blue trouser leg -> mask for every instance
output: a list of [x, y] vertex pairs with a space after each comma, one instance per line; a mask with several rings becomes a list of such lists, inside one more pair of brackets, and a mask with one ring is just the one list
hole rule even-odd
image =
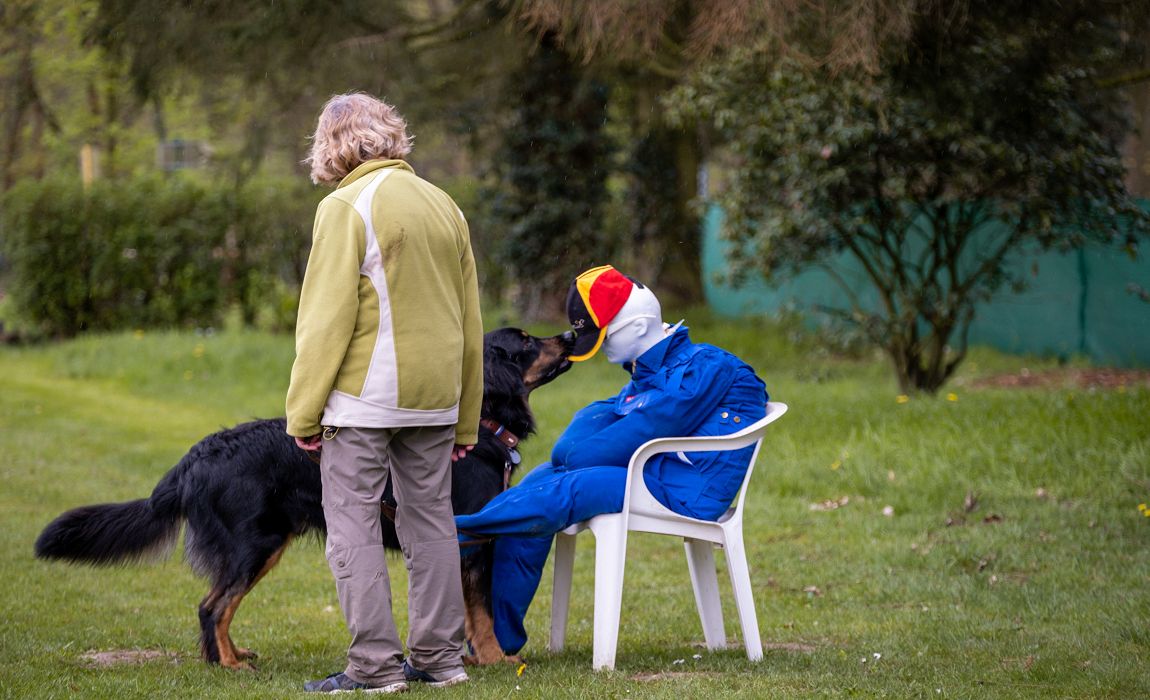
[[539, 537], [500, 537], [495, 541], [492, 578], [493, 584], [491, 594], [494, 633], [505, 653], [516, 653], [526, 644], [527, 636], [524, 626], [525, 616], [539, 584], [554, 535]]
[[478, 513], [456, 517], [457, 527], [478, 534], [505, 535], [496, 541], [494, 555], [492, 597], [495, 633], [503, 649], [511, 654], [517, 652], [527, 641], [523, 620], [539, 583], [554, 534], [572, 524], [600, 514], [621, 511], [627, 470], [616, 467], [595, 467], [570, 471], [544, 463], [534, 470], [517, 485], [495, 498]]

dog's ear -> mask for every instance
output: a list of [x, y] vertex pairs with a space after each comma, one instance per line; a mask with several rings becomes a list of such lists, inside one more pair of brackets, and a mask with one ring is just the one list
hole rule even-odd
[[485, 394], [512, 396], [527, 394], [527, 390], [523, 379], [522, 372], [517, 363], [512, 360], [510, 354], [503, 348], [496, 346], [490, 346], [485, 351], [484, 374]]

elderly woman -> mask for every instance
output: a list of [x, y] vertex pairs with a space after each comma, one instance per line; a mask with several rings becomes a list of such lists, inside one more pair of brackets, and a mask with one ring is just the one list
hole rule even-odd
[[[464, 608], [460, 580], [460, 559], [450, 499], [451, 461], [476, 443], [482, 392], [482, 332], [475, 267], [466, 219], [449, 196], [417, 175], [403, 159], [412, 148], [405, 122], [392, 106], [362, 93], [334, 96], [321, 111], [308, 160], [313, 182], [337, 185], [317, 208], [311, 251], [301, 293], [296, 334], [296, 355], [287, 397], [287, 431], [302, 449], [319, 452], [327, 535], [326, 551], [351, 639], [346, 670], [305, 685], [305, 691], [330, 692], [363, 689], [372, 692], [403, 692], [411, 680], [444, 687], [469, 680], [462, 666]], [[389, 474], [397, 500], [396, 528], [410, 575], [408, 648], [411, 656], [405, 659], [391, 609], [391, 592], [380, 527], [380, 502]]]

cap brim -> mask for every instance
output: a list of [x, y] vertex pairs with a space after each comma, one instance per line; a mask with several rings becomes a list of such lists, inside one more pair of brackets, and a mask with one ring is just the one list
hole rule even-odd
[[577, 362], [584, 361], [594, 356], [600, 348], [606, 335], [606, 328], [600, 329], [592, 327], [578, 333], [571, 353], [568, 357], [569, 361]]

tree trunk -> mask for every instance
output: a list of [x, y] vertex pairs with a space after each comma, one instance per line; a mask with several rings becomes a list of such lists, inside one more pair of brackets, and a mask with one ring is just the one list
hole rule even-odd
[[891, 340], [883, 345], [883, 349], [892, 361], [900, 391], [903, 395], [918, 394], [936, 395], [945, 384], [961, 361], [965, 353], [961, 351], [954, 357], [948, 357], [948, 341], [954, 329], [953, 325], [944, 324], [932, 330], [925, 343], [917, 338], [917, 334], [913, 329], [893, 332]]
[[702, 301], [700, 222], [691, 205], [698, 191], [698, 171], [702, 157], [701, 148], [693, 130], [669, 127], [663, 119], [658, 97], [666, 86], [649, 82], [633, 86], [632, 145], [628, 169], [631, 179], [629, 189], [628, 212], [632, 222], [629, 239], [624, 241], [621, 265], [627, 267], [626, 271], [655, 289], [668, 300], [688, 304]]
[[661, 292], [685, 304], [702, 302], [701, 239], [700, 221], [691, 205], [697, 194], [700, 157], [698, 145], [693, 133], [678, 130], [672, 133], [677, 184], [673, 202], [668, 202], [675, 212], [676, 224], [672, 229], [663, 233], [665, 262], [658, 282]]

